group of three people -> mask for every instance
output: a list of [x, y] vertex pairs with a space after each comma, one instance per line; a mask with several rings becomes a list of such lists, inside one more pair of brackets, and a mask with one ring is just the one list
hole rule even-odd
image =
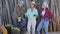
[[[44, 28], [44, 30], [45, 34], [48, 34], [48, 29], [49, 21], [54, 19], [54, 15], [48, 7], [48, 3], [47, 2], [43, 2], [42, 5], [42, 9], [38, 10], [34, 7], [36, 6], [36, 4], [33, 0], [30, 4], [30, 7], [25, 14], [26, 17], [28, 17], [28, 21], [27, 28], [28, 34], [31, 34], [31, 26], [32, 28], [32, 34], [36, 34], [35, 33], [36, 30], [37, 34], [40, 34], [40, 31], [43, 26]], [[36, 24], [36, 19], [38, 16], [38, 12], [39, 10], [39, 16], [41, 16], [41, 20], [37, 27], [37, 30], [36, 27], [37, 22]], [[19, 7], [21, 6], [20, 4]]]

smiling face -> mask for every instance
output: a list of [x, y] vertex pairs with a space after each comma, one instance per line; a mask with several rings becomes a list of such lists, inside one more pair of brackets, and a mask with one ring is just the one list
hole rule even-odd
[[33, 8], [34, 8], [34, 4], [30, 4], [30, 7]]
[[47, 7], [43, 4], [42, 3], [42, 8], [45, 9]]

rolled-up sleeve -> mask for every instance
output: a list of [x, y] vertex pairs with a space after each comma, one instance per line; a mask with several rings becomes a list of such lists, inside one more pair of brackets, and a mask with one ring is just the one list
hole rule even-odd
[[37, 12], [35, 12], [38, 17], [38, 10], [35, 11]]

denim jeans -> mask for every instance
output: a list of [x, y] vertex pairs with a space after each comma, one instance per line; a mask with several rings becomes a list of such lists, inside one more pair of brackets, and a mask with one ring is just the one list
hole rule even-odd
[[16, 19], [13, 19], [13, 25], [16, 27], [18, 27], [18, 23]]
[[42, 28], [43, 26], [44, 28], [44, 33], [47, 34], [48, 34], [48, 30], [49, 20], [47, 19], [41, 19], [41, 21], [38, 26], [37, 29], [37, 34], [41, 34], [40, 31]]
[[21, 20], [21, 22], [20, 27], [23, 28], [26, 24], [26, 19], [23, 17]]
[[[26, 22], [26, 19], [25, 18], [21, 18], [21, 22], [20, 26], [21, 28], [25, 26]], [[13, 19], [13, 25], [16, 27], [18, 27], [18, 23], [16, 19]]]

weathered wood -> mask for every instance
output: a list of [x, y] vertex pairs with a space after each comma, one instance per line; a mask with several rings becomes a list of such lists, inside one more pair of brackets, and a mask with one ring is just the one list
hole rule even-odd
[[[10, 24], [11, 24], [11, 17], [13, 15], [13, 12], [16, 12], [16, 10], [18, 5], [18, 2], [17, 2], [18, 0], [0, 0], [0, 16], [2, 12], [2, 22], [6, 23], [6, 21], [9, 21]], [[56, 31], [56, 28], [59, 30], [60, 29], [59, 27], [60, 27], [60, 19], [59, 19], [59, 16], [60, 16], [59, 12], [60, 13], [60, 0], [38, 0], [38, 1], [37, 0], [34, 0], [37, 3], [37, 7], [39, 9], [42, 7], [42, 3], [43, 1], [47, 1], [49, 4], [50, 7], [49, 8], [51, 8], [51, 10], [54, 12], [54, 14], [56, 17], [55, 20], [53, 21], [53, 23], [50, 24], [50, 29], [49, 29], [50, 31]], [[25, 1], [25, 6], [28, 9], [30, 7], [30, 2], [31, 2], [31, 0], [24, 0]], [[1, 23], [1, 19], [0, 19], [0, 23]], [[2, 5], [3, 5], [3, 8]], [[2, 2], [2, 1], [4, 1]], [[4, 3], [2, 4], [2, 3]], [[41, 3], [39, 4], [39, 3]], [[15, 14], [17, 16], [16, 14]], [[1, 16], [0, 17], [1, 18]], [[8, 19], [7, 19], [8, 18]], [[56, 27], [57, 26], [57, 27]]]
[[11, 24], [10, 12], [9, 9], [8, 1], [6, 0], [5, 0], [6, 4], [6, 9], [7, 7], [8, 13], [9, 23]]
[[30, 6], [30, 0], [26, 0], [26, 8], [28, 9]]
[[2, 34], [2, 31], [0, 26], [0, 34]]
[[58, 27], [59, 25], [59, 14], [58, 10], [59, 12], [58, 0], [55, 0], [56, 7], [56, 11], [57, 19], [57, 30], [60, 28]]
[[2, 1], [0, 0], [0, 27], [2, 24], [1, 20], [2, 10]]

